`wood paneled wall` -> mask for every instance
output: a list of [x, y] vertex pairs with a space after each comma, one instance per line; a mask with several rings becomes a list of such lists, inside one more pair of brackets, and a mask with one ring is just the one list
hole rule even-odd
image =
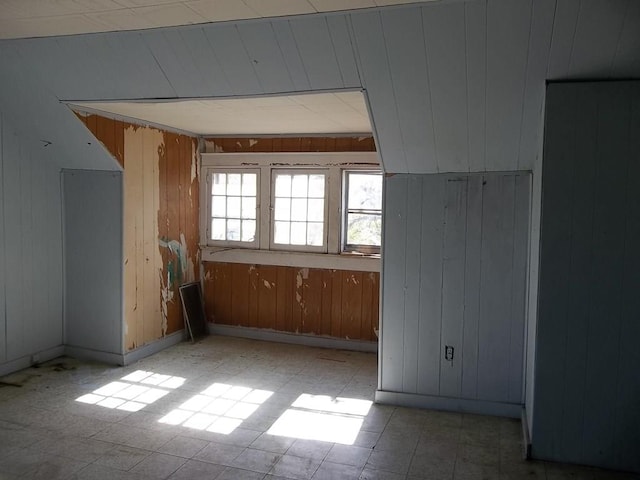
[[[529, 174], [509, 174], [459, 175], [394, 175], [385, 178], [385, 230], [383, 249], [383, 308], [381, 328], [381, 390], [451, 399], [465, 399], [475, 402], [493, 402], [495, 411], [514, 410], [505, 404], [522, 404], [522, 387], [529, 208]], [[445, 359], [445, 346], [453, 347], [453, 359]]]
[[178, 288], [181, 284], [199, 280], [199, 191], [197, 143], [195, 138], [146, 127], [140, 127], [93, 115], [79, 117], [124, 167], [124, 189], [125, 347], [130, 350], [184, 328]]
[[375, 143], [372, 136], [364, 137], [281, 137], [259, 138], [210, 138], [205, 140], [205, 146], [207, 153], [253, 152], [257, 153], [280, 152], [323, 152], [376, 151]]
[[379, 298], [379, 273], [291, 267], [207, 262], [204, 269], [204, 298], [208, 318], [212, 323], [271, 329], [278, 331], [306, 334], [324, 335], [338, 338], [377, 341]]
[[[204, 290], [205, 304], [209, 321], [222, 324], [262, 328], [294, 333], [324, 335], [340, 338], [377, 341], [379, 309], [379, 273], [354, 271], [206, 262], [204, 268]], [[376, 151], [372, 136], [360, 137], [281, 137], [259, 138], [209, 138], [204, 141], [207, 152], [227, 153], [232, 152], [329, 152]]]
[[640, 374], [640, 351], [638, 344], [640, 337], [640, 174], [640, 82], [562, 83], [548, 85], [543, 166], [543, 189], [537, 333], [532, 435], [532, 454], [537, 458], [576, 463], [640, 472]]

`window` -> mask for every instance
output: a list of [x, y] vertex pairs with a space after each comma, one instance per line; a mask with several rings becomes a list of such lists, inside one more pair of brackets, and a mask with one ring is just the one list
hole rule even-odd
[[307, 170], [295, 172], [289, 171], [273, 170], [273, 196], [272, 200], [273, 210], [273, 248], [303, 246], [307, 250], [322, 249], [326, 245], [325, 225], [326, 197], [325, 192], [326, 176], [322, 171], [311, 172]]
[[229, 244], [237, 243], [246, 246], [257, 245], [258, 223], [258, 172], [247, 170], [240, 171], [215, 169], [209, 174], [210, 196], [209, 206], [210, 210], [208, 232], [208, 243], [215, 242]]
[[343, 213], [343, 251], [360, 251], [366, 253], [376, 253], [380, 252], [382, 221], [382, 174], [377, 171], [345, 171], [343, 179], [344, 202]]
[[[291, 264], [329, 268], [359, 268], [367, 263], [367, 269], [379, 264], [375, 256], [380, 252], [382, 213], [382, 193], [383, 175], [377, 168], [377, 155], [373, 152], [311, 153], [293, 153], [202, 153], [201, 223], [201, 242], [212, 248], [205, 248], [202, 253], [205, 260], [276, 265]], [[329, 255], [304, 255], [308, 253]]]

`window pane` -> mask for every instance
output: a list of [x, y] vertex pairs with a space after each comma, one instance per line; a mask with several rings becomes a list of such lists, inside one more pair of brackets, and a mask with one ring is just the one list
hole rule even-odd
[[306, 245], [306, 222], [291, 222], [291, 236], [290, 243], [293, 245]]
[[380, 246], [381, 242], [381, 215], [348, 214], [347, 223], [347, 244], [356, 245], [361, 245]]
[[274, 229], [274, 242], [281, 244], [289, 244], [289, 230], [290, 222], [284, 222], [276, 221]]
[[225, 240], [225, 234], [226, 228], [225, 230], [226, 221], [223, 219], [212, 219], [211, 230], [211, 239], [216, 240]]
[[234, 218], [240, 218], [241, 214], [241, 202], [240, 197], [227, 197], [227, 217]]
[[307, 191], [308, 175], [294, 175], [292, 180], [291, 191], [291, 196], [300, 198], [301, 197], [307, 197]]
[[307, 202], [306, 198], [299, 199], [295, 198], [291, 200], [291, 220], [304, 221], [307, 219]]
[[320, 199], [309, 199], [308, 202], [308, 217], [307, 217], [309, 221], [318, 221], [322, 222], [324, 219], [324, 200]]
[[275, 207], [274, 212], [275, 220], [290, 220], [290, 216], [291, 200], [288, 198], [276, 198], [275, 203]]
[[212, 211], [211, 213], [212, 217], [226, 217], [226, 197], [222, 196], [212, 196]]
[[323, 246], [323, 224], [318, 222], [309, 222], [307, 229], [307, 245], [319, 246]]
[[226, 239], [231, 240], [239, 241], [241, 237], [240, 234], [240, 226], [241, 228], [240, 220], [232, 219], [227, 220]]
[[381, 210], [382, 206], [382, 175], [376, 174], [361, 174], [350, 172], [348, 175], [348, 209], [362, 209]]
[[242, 236], [241, 240], [246, 242], [250, 242], [254, 241], [255, 237], [256, 227], [256, 220], [242, 220]]
[[222, 173], [213, 173], [212, 190], [211, 194], [218, 195], [224, 195], [226, 192], [226, 174]]
[[275, 197], [291, 197], [291, 175], [284, 175], [278, 174], [276, 175], [275, 190]]
[[325, 182], [325, 175], [309, 175], [309, 191], [308, 196], [315, 198], [324, 198]]
[[242, 218], [247, 219], [256, 219], [256, 201], [255, 197], [242, 197]]
[[241, 195], [241, 174], [227, 174], [227, 195]]
[[256, 196], [257, 190], [257, 175], [252, 173], [250, 174], [242, 174], [242, 196]]

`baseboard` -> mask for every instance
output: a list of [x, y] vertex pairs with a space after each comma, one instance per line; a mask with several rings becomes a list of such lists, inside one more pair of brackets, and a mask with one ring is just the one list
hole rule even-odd
[[521, 420], [523, 440], [523, 459], [527, 460], [531, 459], [531, 443], [530, 432], [527, 419], [526, 410], [527, 409], [523, 408], [521, 414]]
[[486, 415], [514, 418], [520, 418], [521, 415], [522, 405], [518, 404], [513, 404], [446, 397], [377, 390], [375, 393], [375, 399], [376, 403], [394, 405], [415, 408], [423, 408]]
[[7, 362], [0, 365], [0, 377], [23, 369], [31, 367], [33, 365], [48, 361], [64, 355], [64, 346], [60, 345], [52, 348], [30, 354]]
[[182, 329], [178, 331], [124, 354], [120, 354], [95, 350], [74, 346], [65, 346], [64, 351], [65, 355], [76, 358], [101, 362], [104, 363], [124, 366], [129, 365], [149, 356], [159, 352], [184, 340], [186, 331]]
[[83, 360], [94, 361], [107, 364], [116, 365], [124, 365], [124, 355], [115, 353], [96, 350], [70, 345], [64, 345], [64, 354], [67, 356]]
[[330, 337], [310, 335], [298, 334], [255, 328], [214, 324], [209, 324], [208, 329], [210, 334], [215, 335], [229, 336], [245, 338], [282, 343], [302, 345], [323, 348], [357, 351], [375, 353], [378, 347], [377, 342], [350, 340]]
[[131, 351], [126, 353], [124, 356], [124, 365], [129, 365], [181, 342], [185, 340], [186, 336], [186, 331], [182, 329], [160, 339]]

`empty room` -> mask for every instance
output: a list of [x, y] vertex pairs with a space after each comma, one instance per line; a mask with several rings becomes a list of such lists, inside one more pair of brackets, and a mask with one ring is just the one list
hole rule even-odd
[[640, 304], [640, 1], [620, 0], [10, 0], [0, 4], [0, 479], [388, 479], [634, 479], [640, 477]]

